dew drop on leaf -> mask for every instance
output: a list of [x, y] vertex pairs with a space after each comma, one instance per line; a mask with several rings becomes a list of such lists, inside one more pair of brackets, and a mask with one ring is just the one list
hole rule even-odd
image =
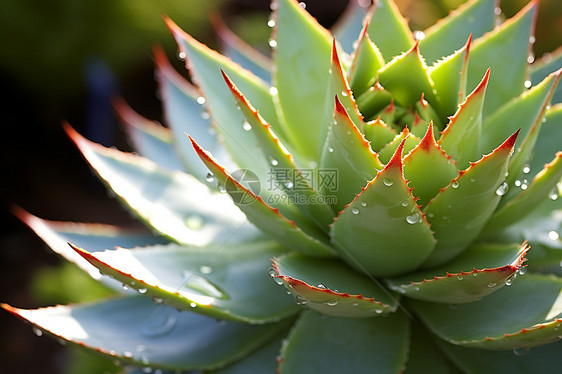
[[215, 178], [213, 174], [209, 172], [206, 176], [205, 179], [208, 182], [212, 182], [216, 179]]
[[465, 278], [461, 275], [460, 275], [458, 276], [457, 277], [458, 280], [462, 280]]
[[35, 335], [40, 337], [41, 336], [43, 335], [43, 331], [40, 329], [34, 326], [33, 328], [32, 326], [32, 330]]
[[202, 274], [209, 274], [212, 272], [213, 268], [207, 265], [202, 265], [199, 270]]
[[496, 195], [501, 196], [505, 195], [507, 192], [509, 187], [507, 183], [505, 182], [503, 182], [496, 190]]
[[493, 282], [491, 282], [486, 285], [490, 288], [493, 288], [497, 286], [497, 283]]
[[122, 289], [126, 291], [129, 290], [129, 286], [126, 284], [122, 284]]
[[324, 303], [327, 305], [330, 306], [336, 306], [338, 303], [337, 299], [332, 299], [334, 300], [330, 300]]
[[367, 205], [367, 203], [363, 201], [364, 202], [362, 202], [359, 204], [363, 207], [366, 207]]
[[561, 236], [557, 233], [559, 232], [553, 231], [549, 231], [548, 235], [549, 239], [555, 241], [559, 239], [560, 237]]
[[298, 295], [295, 296], [295, 301], [297, 305], [305, 305], [307, 303], [307, 299], [305, 297]]
[[528, 89], [531, 88], [532, 84], [533, 83], [529, 80], [526, 80], [524, 83], [524, 87]]
[[455, 189], [459, 187], [459, 183], [458, 181], [454, 181], [453, 183], [452, 181], [451, 187]]
[[278, 94], [278, 90], [277, 87], [273, 86], [269, 88], [269, 93], [273, 96], [277, 95]]
[[525, 266], [520, 267], [518, 270], [518, 274], [520, 275], [524, 275], [527, 271], [527, 267]]
[[206, 100], [205, 97], [201, 96], [199, 96], [196, 100], [198, 104], [201, 104], [199, 105], [205, 104]]
[[328, 150], [328, 152], [332, 153], [334, 150], [332, 147], [329, 147]]
[[425, 37], [425, 33], [423, 31], [419, 30], [415, 30], [413, 33], [414, 39], [418, 41], [423, 40]]
[[355, 208], [352, 208], [351, 212], [353, 212], [351, 213], [355, 215], [359, 214], [359, 209]]
[[384, 185], [388, 186], [392, 186], [393, 184], [393, 180], [388, 178], [384, 178], [383, 181]]
[[152, 297], [152, 299], [153, 303], [157, 304], [161, 304], [163, 303], [163, 299], [159, 297]]
[[267, 26], [271, 28], [273, 28], [276, 24], [275, 20], [271, 18], [270, 18], [267, 23]]
[[419, 213], [415, 212], [406, 217], [406, 219], [407, 223], [412, 224], [414, 224], [418, 222], [420, 217]]
[[252, 125], [246, 120], [244, 120], [242, 124], [243, 129], [246, 131], [250, 131], [252, 129]]
[[145, 288], [139, 288], [138, 291], [140, 294], [145, 294], [147, 291], [147, 289]]
[[317, 288], [322, 289], [327, 289], [327, 287], [323, 284], [319, 284], [318, 283]]
[[511, 286], [513, 283], [517, 275], [517, 272], [514, 273], [506, 280], [505, 285], [507, 286]]
[[529, 165], [525, 165], [522, 170], [524, 174], [526, 174], [530, 173], [531, 169]]
[[198, 305], [194, 302], [191, 302], [190, 305], [191, 308], [196, 308], [197, 306]]
[[142, 327], [141, 325], [141, 331], [142, 335], [148, 338], [153, 338], [166, 335], [170, 333], [175, 327], [177, 323], [177, 318], [175, 310], [164, 309], [160, 309], [160, 311], [154, 314], [148, 319], [146, 321]]
[[271, 48], [275, 49], [277, 46], [277, 41], [274, 39], [270, 39], [268, 43]]

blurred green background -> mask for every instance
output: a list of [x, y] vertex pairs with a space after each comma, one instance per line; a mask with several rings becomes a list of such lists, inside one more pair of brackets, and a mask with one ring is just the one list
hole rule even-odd
[[[0, 238], [0, 301], [26, 308], [96, 299], [108, 293], [71, 265], [65, 264], [56, 256], [50, 253], [37, 238], [10, 214], [10, 204], [17, 204], [46, 219], [102, 222], [130, 226], [138, 225], [114, 199], [110, 199], [61, 130], [61, 120], [67, 120], [79, 131], [93, 140], [125, 150], [130, 149], [109, 108], [109, 95], [117, 91], [140, 113], [152, 119], [161, 120], [160, 104], [156, 97], [156, 86], [153, 76], [152, 46], [162, 45], [178, 70], [183, 71], [183, 63], [174, 57], [177, 49], [160, 16], [165, 14], [198, 39], [216, 48], [218, 44], [207, 17], [214, 12], [219, 12], [231, 28], [256, 47], [267, 53], [269, 0], [4, 0], [0, 15], [0, 86], [2, 93], [0, 116], [2, 131], [0, 149], [2, 160], [1, 206], [2, 234]], [[0, 363], [4, 372], [79, 373], [115, 372], [118, 368], [87, 355], [67, 350], [52, 339], [35, 337], [28, 326], [0, 311]], [[536, 31], [535, 55], [539, 56], [558, 47], [562, 40], [562, 5], [560, 0], [541, 0]], [[464, 0], [398, 0], [399, 6], [409, 18], [413, 29], [424, 29]], [[347, 5], [348, 0], [306, 0], [307, 8], [326, 28], [332, 25]], [[509, 18], [525, 5], [528, 0], [504, 0], [501, 7]]]

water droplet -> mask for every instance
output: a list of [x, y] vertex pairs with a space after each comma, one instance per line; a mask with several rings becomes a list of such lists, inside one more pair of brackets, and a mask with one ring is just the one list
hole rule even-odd
[[363, 201], [364, 202], [362, 202], [359, 204], [363, 207], [366, 207], [367, 205], [367, 203]]
[[355, 215], [359, 214], [359, 209], [355, 208], [352, 208], [351, 212], [353, 212], [351, 213]]
[[40, 329], [34, 326], [32, 327], [32, 331], [35, 335], [39, 337], [43, 335], [43, 331]]
[[269, 268], [268, 272], [269, 276], [273, 278], [274, 276], [275, 278], [277, 274], [274, 268]]
[[201, 118], [205, 120], [211, 119], [210, 118], [210, 116], [208, 112], [204, 111], [202, 111], [201, 114]]
[[141, 328], [141, 334], [148, 338], [153, 338], [166, 335], [170, 333], [175, 327], [177, 323], [177, 311], [168, 309], [157, 309], [158, 311], [149, 318]]
[[522, 348], [513, 348], [513, 353], [517, 356], [523, 356], [527, 354], [530, 350], [530, 348], [528, 347], [524, 347]]
[[152, 297], [152, 299], [153, 303], [157, 304], [161, 304], [163, 303], [163, 299], [159, 297]]
[[196, 308], [197, 306], [198, 305], [194, 302], [191, 302], [190, 305], [191, 308]]
[[505, 283], [506, 286], [511, 286], [515, 280], [517, 275], [517, 272], [513, 273], [510, 277], [509, 276]]
[[405, 200], [407, 201], [402, 202], [401, 204], [403, 207], [407, 207], [409, 205], [409, 201]]
[[349, 96], [348, 95], [348, 94], [347, 90], [343, 89], [345, 90], [342, 90], [341, 95], [345, 97]]
[[455, 189], [459, 187], [459, 183], [458, 181], [454, 181], [453, 183], [452, 181], [451, 187]]
[[495, 15], [497, 16], [501, 14], [502, 12], [501, 8], [499, 7], [495, 7], [494, 12]]
[[509, 188], [508, 184], [505, 182], [503, 182], [496, 190], [496, 195], [501, 196], [505, 195], [507, 192]]
[[276, 284], [281, 285], [285, 284], [284, 283], [283, 279], [282, 278], [277, 276], [273, 276], [273, 278]]
[[472, 273], [472, 276], [476, 277], [477, 275], [478, 277], [478, 273], [475, 271], [476, 272]]
[[275, 21], [274, 19], [269, 19], [267, 23], [267, 26], [271, 28], [275, 27], [276, 22]]
[[548, 235], [549, 239], [555, 241], [559, 239], [560, 237], [558, 233], [559, 232], [553, 231], [549, 231]]
[[272, 87], [269, 88], [269, 93], [273, 96], [274, 96], [278, 95], [278, 91], [277, 87], [272, 86]]
[[384, 178], [383, 181], [384, 185], [387, 186], [392, 186], [393, 184], [393, 180], [388, 178]]
[[491, 282], [486, 285], [490, 288], [493, 288], [497, 286], [497, 283], [493, 282]]
[[270, 9], [273, 11], [277, 10], [278, 6], [278, 3], [276, 1], [272, 1], [271, 3], [270, 1]]
[[529, 80], [526, 80], [524, 83], [524, 87], [528, 89], [531, 88], [532, 84], [533, 83]]
[[328, 152], [331, 153], [335, 150], [331, 147], [328, 147]]
[[277, 47], [277, 41], [274, 39], [270, 39], [268, 44], [269, 44], [270, 47], [274, 49]]
[[324, 303], [327, 305], [330, 306], [334, 306], [338, 304], [338, 303], [337, 299], [332, 299], [334, 300], [330, 300]]
[[202, 105], [205, 104], [206, 100], [205, 97], [201, 96], [199, 96], [196, 100], [198, 104]]
[[423, 31], [419, 30], [415, 30], [413, 33], [414, 39], [419, 41], [424, 39], [425, 37], [425, 33]]
[[185, 59], [187, 56], [186, 52], [182, 51], [181, 50], [178, 54], [178, 58], [181, 60], [185, 60]]
[[406, 217], [406, 221], [410, 224], [414, 224], [418, 222], [420, 218], [420, 217], [419, 213], [415, 212]]
[[215, 179], [214, 175], [210, 172], [206, 175], [205, 180], [208, 182], [213, 182]]
[[524, 275], [527, 271], [527, 267], [525, 266], [521, 266], [518, 270], [518, 274], [520, 275]]
[[126, 291], [129, 290], [129, 286], [126, 284], [122, 284], [122, 289]]
[[298, 305], [305, 305], [307, 303], [307, 299], [304, 297], [300, 295], [296, 295], [295, 298], [295, 303]]
[[527, 58], [527, 62], [530, 64], [532, 64], [535, 60], [535, 56], [533, 54], [529, 54]]
[[131, 358], [133, 357], [133, 353], [128, 351], [124, 351], [122, 355], [126, 358]]
[[468, 180], [472, 183], [473, 183], [477, 180], [476, 179], [472, 177]]
[[218, 192], [221, 193], [225, 193], [227, 192], [226, 187], [222, 184], [218, 184], [217, 187]]
[[536, 39], [534, 35], [531, 35], [529, 39], [530, 44], [531, 43], [535, 43]]
[[525, 165], [522, 170], [524, 174], [526, 174], [530, 173], [531, 169], [529, 165]]
[[526, 190], [528, 187], [529, 186], [525, 183], [523, 183], [522, 185], [521, 183], [521, 188], [522, 190]]
[[242, 124], [243, 129], [246, 131], [250, 131], [252, 129], [252, 125], [246, 120], [244, 120]]
[[279, 163], [277, 159], [276, 159], [271, 155], [268, 156], [269, 161], [272, 166], [277, 166]]
[[514, 184], [516, 187], [520, 187], [522, 183], [520, 180], [516, 180], [514, 183]]
[[202, 265], [199, 269], [199, 271], [203, 274], [210, 274], [213, 270], [211, 266], [206, 265]]
[[558, 196], [559, 195], [555, 192], [552, 192], [550, 195], [550, 199], [554, 201], [557, 200]]
[[318, 283], [317, 288], [322, 289], [327, 289], [327, 287], [323, 284], [319, 284]]
[[458, 276], [457, 277], [458, 280], [462, 280], [465, 278], [461, 275], [460, 275]]
[[306, 3], [302, 2], [299, 2], [299, 7], [303, 9], [307, 8], [306, 7]]
[[288, 189], [290, 189], [294, 187], [294, 183], [291, 181], [287, 181], [289, 182], [284, 183], [284, 186]]
[[145, 288], [139, 288], [138, 291], [140, 294], [145, 294], [147, 291], [147, 289]]
[[187, 217], [186, 216], [185, 222], [186, 226], [191, 229], [195, 230], [199, 229], [203, 226], [204, 222], [204, 220], [201, 216], [194, 214]]

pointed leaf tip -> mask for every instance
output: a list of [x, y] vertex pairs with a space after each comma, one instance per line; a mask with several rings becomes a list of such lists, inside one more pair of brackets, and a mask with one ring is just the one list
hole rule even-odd
[[[403, 163], [402, 162], [402, 154], [405, 143], [408, 138], [407, 134], [404, 139], [403, 139], [390, 160], [385, 167], [383, 171], [389, 169], [393, 168], [397, 168], [402, 172]], [[407, 128], [405, 128], [405, 131], [407, 131]]]
[[335, 96], [335, 113], [339, 114], [340, 115], [348, 117], [347, 116], [347, 111], [346, 111], [337, 94]]
[[[428, 152], [433, 148], [437, 148], [438, 146], [435, 140], [433, 132], [433, 121], [430, 121], [428, 128], [424, 136], [419, 144], [419, 147], [425, 151]], [[417, 111], [416, 114], [417, 116]]]

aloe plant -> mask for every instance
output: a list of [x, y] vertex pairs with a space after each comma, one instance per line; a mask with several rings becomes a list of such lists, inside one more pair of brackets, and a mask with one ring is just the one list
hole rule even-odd
[[4, 309], [56, 337], [120, 361], [129, 370], [202, 370], [208, 373], [337, 373], [554, 372], [559, 368], [562, 331], [561, 206], [558, 198], [562, 174], [560, 144], [562, 108], [557, 84], [562, 73], [560, 49], [547, 59], [528, 65], [538, 2], [532, 1], [514, 17], [498, 24], [495, 1], [471, 0], [425, 31], [411, 31], [392, 0], [380, 0], [368, 9], [353, 3], [345, 18], [332, 33], [320, 26], [302, 5], [291, 0], [272, 2], [272, 60], [259, 54], [221, 26], [220, 35], [228, 44], [229, 59], [206, 47], [165, 18], [193, 79], [191, 84], [174, 71], [161, 50], [155, 49], [156, 69], [168, 127], [161, 127], [138, 115], [120, 98], [115, 107], [140, 155], [126, 153], [89, 142], [66, 124], [64, 129], [102, 180], [154, 233], [132, 232], [106, 225], [62, 223], [43, 220], [19, 209], [16, 214], [58, 253], [102, 281], [122, 291], [121, 296], [94, 303], [25, 310], [3, 304]]

